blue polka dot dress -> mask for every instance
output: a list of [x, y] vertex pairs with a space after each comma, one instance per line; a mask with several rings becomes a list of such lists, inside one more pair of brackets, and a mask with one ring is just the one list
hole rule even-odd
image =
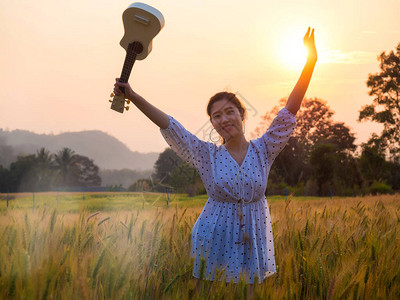
[[241, 165], [234, 160], [224, 146], [201, 140], [187, 130], [177, 121], [169, 115], [169, 126], [165, 129], [160, 129], [161, 133], [168, 144], [179, 156], [198, 170], [204, 184], [209, 197], [192, 230], [191, 247], [191, 255], [194, 259], [193, 277], [200, 278], [200, 262], [203, 257], [206, 263], [203, 269], [203, 279], [214, 280], [216, 270], [223, 270], [227, 282], [238, 283], [240, 275], [245, 276], [248, 283], [253, 283], [256, 275], [260, 284], [264, 278], [276, 274], [276, 269], [271, 218], [267, 201], [265, 195], [269, 171], [274, 160], [286, 144], [296, 124], [295, 116], [284, 107], [278, 113], [268, 129], [261, 137], [251, 140], [245, 157]]

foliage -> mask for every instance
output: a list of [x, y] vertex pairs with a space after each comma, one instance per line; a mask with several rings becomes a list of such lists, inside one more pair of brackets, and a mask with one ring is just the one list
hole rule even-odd
[[[333, 117], [334, 113], [328, 105], [326, 101], [315, 97], [316, 98], [303, 98], [302, 105], [296, 116], [296, 127], [292, 133], [292, 137], [297, 139], [306, 152], [310, 151], [313, 146], [318, 143], [328, 143], [335, 144], [341, 150], [354, 150], [356, 147], [354, 143], [355, 139], [355, 136], [345, 124], [341, 122], [334, 122]], [[285, 105], [287, 98], [283, 98], [279, 100], [279, 104], [275, 106], [261, 118], [261, 121], [252, 134], [252, 138], [258, 137], [268, 130], [268, 128], [274, 118], [280, 109]]]
[[[362, 178], [357, 163], [352, 155], [356, 147], [354, 143], [355, 139], [354, 133], [342, 122], [334, 122], [333, 117], [334, 113], [324, 100], [316, 98], [305, 98], [302, 103], [302, 107], [296, 116], [297, 124], [286, 146], [277, 157], [270, 171], [269, 180], [271, 184], [283, 182], [291, 186], [297, 186], [302, 183], [309, 187], [306, 191], [313, 193], [313, 179], [317, 181], [317, 192], [321, 195], [326, 194], [332, 184], [345, 185], [351, 187], [355, 185], [361, 185]], [[262, 121], [252, 134], [253, 138], [261, 135], [266, 131], [279, 110], [286, 102], [286, 98], [279, 100], [279, 105], [274, 107], [262, 117]], [[327, 151], [327, 147], [322, 145], [332, 145], [330, 152], [323, 154], [323, 148]], [[313, 162], [311, 162], [311, 156], [315, 156]], [[329, 187], [323, 190], [324, 185]], [[322, 160], [318, 161], [317, 155]], [[344, 175], [345, 179], [339, 180]]]
[[183, 160], [170, 148], [166, 148], [163, 152], [161, 152], [154, 166], [155, 174], [154, 172], [153, 177], [157, 180], [161, 182], [168, 182], [170, 174], [176, 168], [183, 163]]
[[54, 161], [56, 166], [57, 172], [60, 177], [59, 178], [59, 184], [63, 186], [68, 186], [71, 182], [74, 177], [77, 176], [76, 171], [74, 168], [75, 164], [75, 160], [74, 162], [75, 156], [75, 152], [69, 148], [66, 148], [66, 147], [56, 153], [54, 157]]
[[379, 137], [376, 135], [370, 139], [378, 138], [385, 148], [389, 150], [394, 157], [400, 157], [400, 42], [395, 50], [388, 53], [382, 52], [378, 58], [381, 71], [375, 74], [369, 74], [366, 84], [370, 88], [369, 95], [374, 97], [372, 103], [367, 105], [363, 106], [359, 113], [359, 121], [369, 120], [375, 122], [383, 124], [383, 130]]
[[369, 188], [370, 193], [373, 195], [380, 194], [384, 194], [391, 193], [392, 191], [392, 187], [383, 182], [374, 182]]
[[57, 186], [101, 186], [101, 179], [99, 175], [99, 169], [90, 158], [73, 153], [75, 152], [66, 147], [55, 154], [50, 154], [50, 152], [44, 148], [40, 148], [35, 154], [24, 156], [19, 156], [16, 161], [12, 162], [9, 169], [0, 168], [0, 192], [28, 192], [48, 191]]
[[[6, 144], [6, 138], [2, 136], [0, 136], [0, 165], [1, 165], [6, 168], [8, 168], [11, 163], [11, 162], [15, 161], [16, 157], [14, 153], [14, 149], [10, 146]], [[0, 134], [2, 131], [2, 129], [0, 129]]]
[[187, 163], [183, 162], [171, 172], [168, 182], [170, 185], [177, 189], [177, 192], [187, 192], [191, 197], [199, 193], [198, 189], [203, 186], [200, 176], [196, 169]]
[[206, 192], [200, 176], [197, 170], [192, 166], [184, 161], [170, 148], [166, 148], [159, 156], [154, 166], [155, 172], [153, 176], [157, 181], [157, 189], [163, 192], [166, 186], [170, 186], [174, 188], [179, 192], [185, 192], [192, 196]]
[[111, 185], [107, 186], [107, 191], [112, 192], [120, 192], [124, 190], [121, 184], [120, 185], [114, 184], [116, 185]]
[[128, 191], [144, 192], [148, 192], [152, 191], [152, 187], [153, 185], [151, 180], [149, 179], [140, 179], [128, 187]]
[[9, 171], [1, 165], [0, 166], [0, 193], [3, 192], [7, 192], [8, 186], [8, 177]]
[[27, 156], [19, 156], [17, 161], [13, 162], [10, 166], [8, 178], [8, 188], [10, 192], [15, 191], [34, 191], [36, 187], [35, 184], [36, 183], [35, 176], [35, 155], [29, 155]]
[[366, 143], [362, 145], [362, 151], [360, 156], [358, 160], [359, 161], [359, 165], [365, 180], [368, 186], [370, 186], [375, 182], [385, 182], [393, 188], [393, 189], [398, 190], [400, 189], [400, 164], [398, 160], [391, 161], [386, 159], [386, 153], [381, 146], [379, 148], [379, 144], [373, 143], [373, 145]]
[[387, 166], [384, 152], [375, 146], [371, 146], [367, 144], [362, 144], [362, 151], [361, 155], [359, 159], [359, 164], [365, 179], [367, 180], [369, 184], [375, 181], [382, 181], [384, 178], [387, 170], [386, 166]]
[[36, 175], [36, 190], [42, 191], [50, 189], [53, 179], [55, 167], [54, 160], [54, 155], [52, 154], [44, 148], [40, 148], [36, 153], [35, 166], [34, 171]]
[[334, 167], [336, 162], [335, 151], [335, 146], [332, 144], [317, 144], [313, 149], [310, 156], [310, 162], [313, 168], [315, 177], [318, 185], [318, 194], [322, 196], [322, 188], [323, 184], [328, 183], [332, 184], [333, 180], [334, 172]]
[[361, 189], [364, 185], [364, 180], [363, 175], [360, 169], [357, 158], [351, 153], [340, 151], [335, 153], [334, 177], [332, 186], [334, 195], [350, 196], [361, 195], [362, 193]]
[[77, 186], [101, 186], [101, 179], [99, 175], [99, 170], [98, 166], [94, 164], [93, 160], [89, 159], [88, 157], [76, 154], [74, 157], [74, 171], [75, 176], [72, 185]]
[[309, 163], [308, 154], [304, 149], [304, 145], [300, 143], [298, 138], [291, 136], [288, 143], [277, 157], [270, 171], [269, 177], [268, 181], [276, 182], [286, 182], [288, 185], [293, 186], [298, 184], [301, 182], [306, 180], [312, 176], [312, 169]]
[[393, 189], [398, 190], [400, 190], [400, 162], [393, 161], [389, 161], [388, 164], [388, 168], [389, 170], [388, 175], [386, 181], [391, 185]]

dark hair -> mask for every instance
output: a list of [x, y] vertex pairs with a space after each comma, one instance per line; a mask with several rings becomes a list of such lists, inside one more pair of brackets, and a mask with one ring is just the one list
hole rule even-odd
[[[247, 115], [247, 112], [245, 107], [241, 102], [236, 96], [234, 93], [226, 92], [219, 92], [210, 98], [210, 99], [207, 106], [207, 113], [209, 116], [211, 122], [211, 110], [214, 103], [221, 100], [226, 99], [237, 107], [240, 113], [243, 117], [245, 119]], [[225, 144], [226, 141], [222, 137], [222, 144]]]

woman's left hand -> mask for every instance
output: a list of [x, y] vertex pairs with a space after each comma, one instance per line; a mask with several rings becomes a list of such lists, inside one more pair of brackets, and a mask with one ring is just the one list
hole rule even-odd
[[305, 35], [303, 39], [303, 42], [305, 46], [307, 49], [307, 60], [312, 62], [316, 62], [318, 57], [317, 56], [317, 52], [315, 44], [314, 34], [314, 30], [313, 28], [310, 35], [310, 28], [309, 26], [307, 32]]

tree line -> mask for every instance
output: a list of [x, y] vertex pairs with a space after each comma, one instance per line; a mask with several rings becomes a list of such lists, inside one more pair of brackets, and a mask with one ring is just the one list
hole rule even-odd
[[18, 156], [17, 160], [11, 163], [8, 169], [0, 165], [0, 192], [36, 192], [52, 190], [56, 188], [74, 187], [101, 186], [101, 180], [98, 166], [88, 157], [77, 154], [69, 148], [64, 148], [53, 154], [44, 148], [41, 148], [34, 154], [23, 156]]

